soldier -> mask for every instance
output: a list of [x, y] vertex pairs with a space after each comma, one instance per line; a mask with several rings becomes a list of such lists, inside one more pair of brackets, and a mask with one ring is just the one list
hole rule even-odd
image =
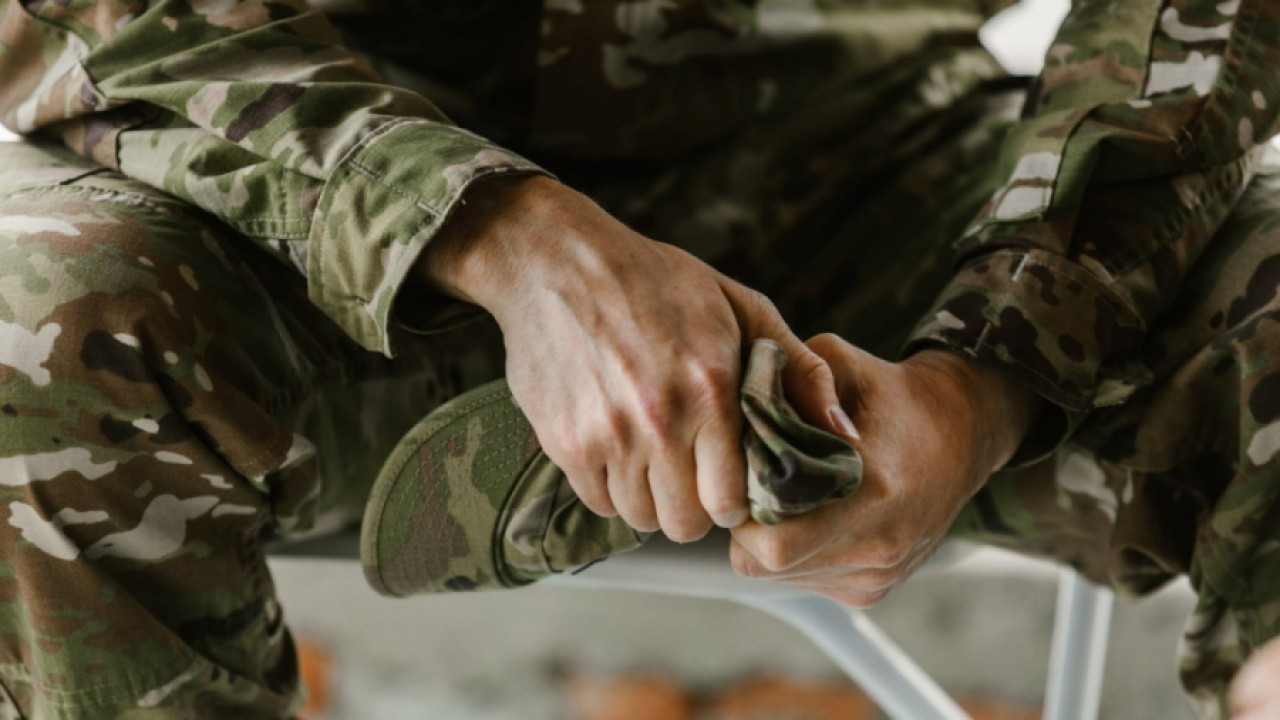
[[[1140, 595], [1185, 572], [1199, 595], [1181, 658], [1184, 682], [1209, 715], [1228, 712], [1227, 685], [1247, 655], [1280, 632], [1275, 522], [1280, 421], [1277, 179], [1263, 158], [1280, 109], [1280, 8], [1264, 0], [1098, 0], [1075, 4], [1034, 83], [1008, 78], [977, 40], [977, 27], [1006, 3], [971, 0], [688, 2], [684, 0], [380, 3], [324, 14], [296, 0], [0, 0], [0, 114], [26, 141], [0, 151], [0, 507], [4, 547], [0, 678], [12, 717], [286, 717], [301, 700], [293, 651], [262, 557], [262, 541], [353, 521], [398, 439], [441, 402], [504, 372], [542, 450], [586, 507], [629, 528], [690, 541], [717, 524], [734, 529], [733, 566], [862, 606], [884, 597], [948, 531], [1055, 557], [1124, 592]], [[787, 351], [786, 393], [803, 417], [855, 446], [866, 465], [857, 492], [770, 528], [749, 519], [738, 397], [744, 346], [769, 339]], [[450, 507], [422, 500], [421, 514], [449, 548], [466, 541]]]

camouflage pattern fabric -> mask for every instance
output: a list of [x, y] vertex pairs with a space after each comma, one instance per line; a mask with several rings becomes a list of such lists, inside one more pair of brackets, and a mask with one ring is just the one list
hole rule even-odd
[[263, 556], [264, 542], [355, 520], [377, 466], [401, 433], [442, 400], [501, 371], [494, 334], [477, 325], [394, 361], [363, 351], [309, 302], [299, 277], [215, 221], [171, 197], [50, 146], [0, 143], [0, 548], [0, 718], [282, 718], [296, 710], [302, 701], [293, 646]]
[[[483, 325], [424, 339], [404, 330], [444, 327], [416, 311], [435, 302], [403, 282], [408, 269], [476, 179], [550, 168], [648, 236], [679, 244], [774, 298], [800, 334], [831, 329], [883, 356], [938, 345], [1015, 372], [1049, 401], [1008, 474], [995, 478], [960, 519], [958, 531], [1047, 553], [1135, 594], [1186, 571], [1201, 598], [1184, 642], [1184, 680], [1210, 707], [1244, 654], [1280, 631], [1272, 559], [1277, 464], [1273, 380], [1276, 196], [1258, 150], [1280, 119], [1280, 5], [1266, 0], [1097, 0], [1075, 3], [1026, 98], [977, 44], [975, 29], [1005, 2], [973, 0], [775, 0], [705, 3], [694, 0], [548, 0], [537, 13], [503, 0], [369, 3], [366, 14], [326, 16], [291, 0], [0, 0], [0, 119], [21, 134], [60, 141], [72, 154], [27, 144], [0, 158], [0, 337], [0, 490], [11, 494], [0, 644], [0, 685], [27, 717], [282, 715], [296, 702], [296, 678], [256, 539], [350, 517], [398, 436], [441, 401], [496, 374], [500, 352]], [[154, 526], [178, 555], [121, 549], [113, 533]]]
[[[499, 380], [465, 393], [436, 409], [404, 436], [375, 480], [366, 508], [361, 533], [361, 557], [367, 579], [378, 592], [396, 597], [433, 592], [487, 590], [516, 587], [640, 547], [650, 535], [632, 530], [619, 518], [602, 518], [589, 511], [576, 496], [563, 473], [542, 452], [533, 428], [515, 403], [504, 380]], [[787, 357], [779, 344], [762, 339], [752, 345], [742, 383], [741, 402], [747, 422], [743, 442], [748, 463], [748, 497], [753, 518], [771, 525], [853, 493], [861, 479], [861, 457], [847, 441], [802, 421], [783, 396], [782, 371]]]
[[752, 519], [767, 525], [778, 524], [788, 517], [806, 513], [824, 504], [853, 494], [862, 480], [862, 457], [849, 441], [803, 421], [785, 398], [781, 371], [786, 363], [786, 352], [776, 343], [760, 339], [753, 344], [743, 377], [740, 402], [745, 420], [744, 446], [747, 463], [747, 495]]
[[953, 532], [987, 542], [1042, 554], [1068, 563], [1087, 576], [1132, 597], [1148, 593], [1181, 574], [1188, 574], [1199, 599], [1185, 630], [1179, 663], [1182, 677], [1205, 717], [1229, 717], [1224, 695], [1233, 672], [1250, 651], [1280, 633], [1280, 521], [1280, 482], [1277, 477], [1280, 430], [1280, 273], [1280, 158], [1273, 158], [1260, 171], [1187, 278], [1182, 291], [1143, 349], [1142, 358], [1153, 379], [1122, 405], [1093, 414], [1056, 457], [995, 475], [958, 519]]
[[646, 539], [618, 519], [604, 519], [588, 511], [570, 488], [564, 476], [541, 451], [533, 429], [514, 402], [505, 381], [499, 380], [463, 394], [436, 410], [404, 436], [377, 478], [368, 502], [361, 533], [361, 557], [369, 584], [382, 595], [405, 596], [427, 592], [487, 590], [521, 586], [540, 578], [636, 548]]

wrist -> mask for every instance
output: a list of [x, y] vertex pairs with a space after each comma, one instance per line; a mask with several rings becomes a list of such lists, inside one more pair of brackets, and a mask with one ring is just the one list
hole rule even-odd
[[952, 352], [940, 349], [925, 349], [902, 361], [934, 377], [933, 390], [939, 396], [941, 414], [962, 426], [970, 436], [969, 445], [973, 448], [975, 469], [983, 478], [1006, 464], [1020, 445], [1039, 409], [1042, 400], [1027, 385], [1007, 371], [995, 365], [977, 362]]
[[543, 208], [558, 191], [571, 192], [555, 180], [541, 175], [487, 177], [469, 188], [419, 259], [416, 268], [417, 276], [437, 292], [493, 310], [505, 289], [510, 289], [518, 274], [514, 258], [531, 259], [528, 239], [542, 223]]

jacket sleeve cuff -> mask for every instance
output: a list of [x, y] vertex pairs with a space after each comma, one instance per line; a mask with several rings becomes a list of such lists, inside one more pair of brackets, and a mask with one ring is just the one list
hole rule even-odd
[[1009, 464], [1023, 464], [1044, 457], [1067, 439], [1092, 409], [1123, 403], [1136, 388], [1148, 382], [1148, 371], [1137, 361], [1146, 329], [1141, 317], [1093, 274], [1061, 256], [1040, 250], [1006, 249], [984, 254], [961, 267], [913, 331], [903, 353], [909, 354], [929, 346], [940, 346], [975, 361], [996, 365], [1025, 382], [1048, 403]]
[[[392, 328], [398, 326], [392, 309], [413, 265], [473, 182], [500, 174], [545, 173], [537, 165], [461, 128], [429, 120], [396, 120], [371, 133], [348, 152], [324, 186], [311, 230], [307, 262], [310, 299], [363, 347], [393, 356]], [[464, 304], [437, 298], [414, 298], [432, 310], [408, 313], [416, 332], [429, 332], [455, 326], [462, 317], [476, 314], [466, 312]]]

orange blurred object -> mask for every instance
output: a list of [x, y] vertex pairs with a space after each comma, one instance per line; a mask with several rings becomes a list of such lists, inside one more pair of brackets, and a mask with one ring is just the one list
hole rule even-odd
[[1037, 709], [1016, 706], [985, 700], [961, 697], [956, 700], [962, 707], [975, 720], [1041, 720], [1041, 712]]
[[306, 703], [299, 713], [299, 717], [305, 719], [324, 718], [332, 707], [332, 672], [333, 664], [331, 651], [323, 644], [311, 638], [297, 638], [296, 643], [301, 677], [307, 689], [308, 695]]
[[692, 701], [688, 693], [674, 680], [658, 674], [640, 673], [611, 678], [605, 678], [583, 673], [573, 673], [563, 682], [575, 720], [690, 720], [694, 717]]
[[710, 720], [774, 720], [780, 718], [800, 720], [873, 720], [879, 716], [874, 706], [856, 686], [843, 683], [815, 684], [774, 675], [763, 675], [730, 686], [709, 701], [706, 713], [699, 716]]

